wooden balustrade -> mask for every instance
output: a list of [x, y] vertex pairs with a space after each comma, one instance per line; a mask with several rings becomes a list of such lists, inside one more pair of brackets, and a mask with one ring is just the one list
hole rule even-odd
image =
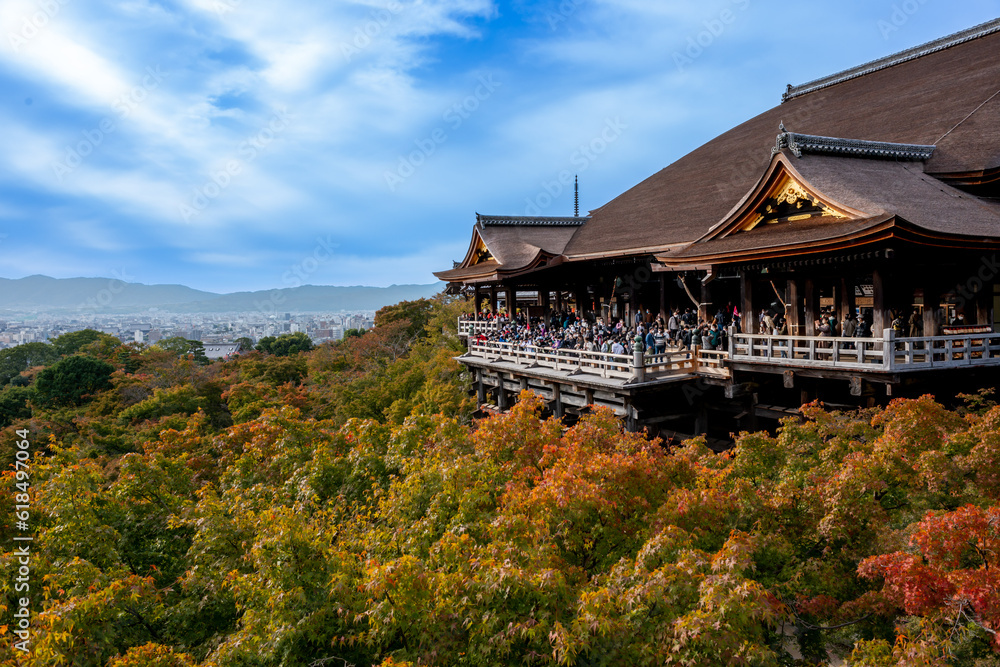
[[1000, 334], [967, 333], [960, 335], [925, 337], [897, 338], [892, 330], [884, 330], [882, 338], [855, 338], [804, 336], [780, 336], [756, 334], [731, 334], [729, 360], [735, 362], [890, 372], [902, 372], [941, 368], [987, 365], [1000, 365]]
[[477, 335], [481, 333], [489, 334], [499, 331], [499, 320], [472, 320], [459, 318], [457, 328], [459, 336]]
[[[495, 362], [508, 362], [528, 367], [548, 368], [557, 371], [591, 374], [610, 379], [639, 380], [653, 380], [672, 375], [703, 373], [727, 377], [729, 371], [723, 366], [728, 352], [704, 350], [684, 351], [672, 349], [660, 354], [645, 354], [638, 357], [633, 353], [620, 354], [572, 349], [554, 349], [516, 343], [487, 341], [470, 343], [469, 355]], [[642, 366], [635, 365], [638, 358]]]

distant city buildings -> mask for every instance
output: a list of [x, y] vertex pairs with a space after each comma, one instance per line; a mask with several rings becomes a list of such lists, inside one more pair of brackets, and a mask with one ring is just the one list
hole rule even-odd
[[93, 329], [116, 337], [123, 341], [153, 345], [165, 339], [178, 336], [204, 342], [208, 358], [223, 358], [231, 353], [232, 344], [239, 338], [248, 338], [255, 343], [264, 337], [297, 332], [305, 333], [315, 344], [342, 339], [345, 329], [371, 329], [374, 325], [374, 310], [346, 313], [284, 313], [277, 318], [258, 312], [187, 314], [156, 313], [151, 319], [148, 313], [139, 317], [135, 314], [112, 315], [90, 314], [83, 315], [7, 313], [0, 322], [0, 349], [36, 342], [45, 342], [63, 334], [84, 329]]

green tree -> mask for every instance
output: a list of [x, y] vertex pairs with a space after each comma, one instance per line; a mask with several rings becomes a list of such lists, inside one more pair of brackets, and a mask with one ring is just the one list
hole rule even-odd
[[80, 405], [86, 397], [104, 389], [110, 388], [110, 378], [115, 368], [108, 363], [83, 355], [68, 357], [41, 371], [36, 378], [35, 388], [40, 401], [49, 405]]
[[303, 352], [307, 352], [313, 349], [313, 343], [305, 333], [298, 332], [283, 335], [277, 337], [269, 336], [262, 338], [254, 349], [277, 356], [287, 356]]
[[34, 388], [10, 386], [0, 392], [0, 428], [5, 428], [17, 420], [31, 418], [32, 412], [29, 403], [35, 396]]
[[22, 372], [36, 366], [49, 364], [59, 359], [59, 354], [53, 346], [45, 343], [33, 342], [0, 351], [0, 386], [8, 384], [11, 380]]
[[99, 341], [106, 341], [112, 343], [112, 348], [121, 345], [121, 341], [111, 335], [91, 329], [85, 329], [77, 331], [64, 334], [52, 340], [52, 344], [59, 356], [70, 356], [79, 353], [85, 347]]

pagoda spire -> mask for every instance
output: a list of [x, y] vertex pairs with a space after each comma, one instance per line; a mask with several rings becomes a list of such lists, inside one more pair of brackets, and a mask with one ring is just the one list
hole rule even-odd
[[579, 217], [579, 194], [578, 179], [578, 175], [575, 175], [574, 184], [574, 189], [575, 193], [574, 198], [574, 217]]

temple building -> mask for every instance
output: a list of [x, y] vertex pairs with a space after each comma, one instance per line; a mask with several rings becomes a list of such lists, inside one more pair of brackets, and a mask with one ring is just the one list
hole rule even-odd
[[[801, 403], [818, 398], [834, 406], [869, 405], [905, 394], [970, 391], [993, 383], [1000, 363], [1000, 279], [1000, 19], [800, 86], [788, 86], [777, 106], [720, 135], [586, 216], [529, 218], [478, 214], [466, 258], [436, 276], [473, 298], [476, 311], [519, 313], [528, 321], [569, 309], [582, 319], [631, 322], [690, 308], [703, 320], [739, 312], [742, 322], [730, 330], [724, 349], [650, 355], [639, 348], [620, 355], [549, 350], [507, 342], [484, 342], [475, 335], [497, 326], [495, 320], [462, 322], [471, 349], [459, 360], [474, 372], [481, 400], [505, 407], [520, 388], [542, 394], [555, 414], [578, 413], [595, 404], [609, 404], [632, 426], [680, 436], [704, 433], [724, 439], [727, 433], [795, 412]], [[829, 318], [862, 322], [871, 335], [861, 338], [820, 330]], [[761, 331], [760, 314], [785, 321], [784, 331]], [[903, 333], [893, 322], [907, 321]]]

